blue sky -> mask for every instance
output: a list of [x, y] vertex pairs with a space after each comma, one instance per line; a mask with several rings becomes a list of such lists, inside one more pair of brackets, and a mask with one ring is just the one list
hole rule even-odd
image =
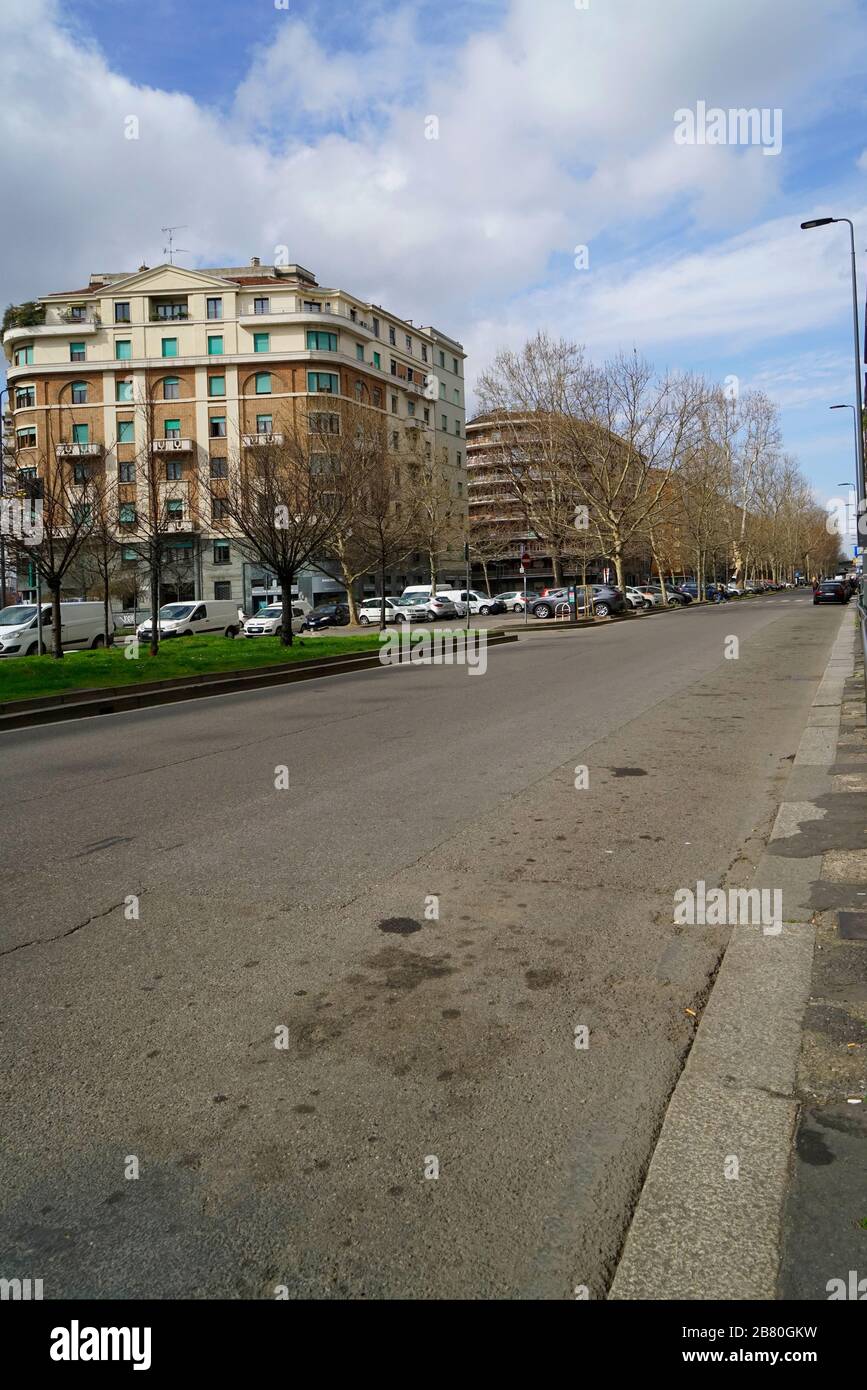
[[[867, 281], [867, 11], [863, 0], [590, 0], [585, 10], [570, 0], [371, 0], [367, 3], [247, 0], [33, 0], [0, 12], [0, 164], [4, 187], [28, 190], [2, 228], [4, 302], [84, 283], [91, 270], [129, 268], [162, 260], [162, 225], [181, 222], [189, 266], [272, 259], [279, 244], [327, 284], [345, 286], [419, 322], [433, 322], [466, 344], [470, 380], [501, 346], [516, 346], [539, 327], [586, 343], [593, 357], [636, 346], [657, 362], [763, 387], [782, 408], [786, 449], [797, 456], [824, 500], [852, 470], [851, 426], [847, 412], [829, 413], [829, 405], [854, 399], [846, 228], [800, 233], [801, 219], [828, 212], [856, 219], [862, 304]], [[782, 110], [782, 151], [769, 157], [757, 146], [679, 146], [673, 113], [698, 103]], [[123, 120], [132, 113], [141, 121], [138, 141], [123, 138]], [[589, 269], [574, 267], [577, 245], [588, 246]], [[438, 139], [425, 138], [425, 120], [439, 120]]]

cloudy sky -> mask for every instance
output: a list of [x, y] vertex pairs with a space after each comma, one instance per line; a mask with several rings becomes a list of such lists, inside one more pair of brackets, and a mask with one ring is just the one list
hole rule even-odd
[[[420, 323], [433, 323], [465, 343], [471, 380], [500, 345], [516, 345], [539, 327], [585, 342], [594, 356], [635, 346], [660, 363], [764, 387], [783, 408], [786, 446], [799, 457], [824, 499], [852, 472], [852, 419], [827, 407], [854, 398], [847, 227], [800, 233], [799, 221], [817, 215], [851, 216], [856, 224], [862, 302], [867, 279], [867, 9], [863, 0], [350, 0], [21, 0], [0, 0], [0, 166], [6, 214], [1, 229], [3, 303], [85, 283], [91, 271], [132, 269], [164, 260], [162, 225], [181, 224], [179, 262], [191, 266], [271, 260], [280, 245], [326, 284], [346, 287]], [[756, 146], [677, 143], [675, 111], [756, 106], [783, 112], [779, 155]], [[130, 115], [138, 119], [138, 140], [126, 139]]]

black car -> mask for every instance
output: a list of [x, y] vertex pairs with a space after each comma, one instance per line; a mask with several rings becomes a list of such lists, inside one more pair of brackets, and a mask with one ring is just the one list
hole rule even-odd
[[303, 623], [303, 629], [310, 630], [319, 630], [327, 627], [348, 625], [350, 621], [350, 615], [348, 605], [337, 603], [314, 608], [306, 616]]
[[820, 580], [813, 587], [813, 604], [828, 603], [847, 603], [851, 596], [847, 580]]

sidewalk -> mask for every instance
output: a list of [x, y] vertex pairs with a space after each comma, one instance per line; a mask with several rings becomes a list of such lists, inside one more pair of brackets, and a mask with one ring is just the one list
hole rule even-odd
[[612, 1299], [828, 1299], [827, 1282], [856, 1270], [867, 1277], [867, 1231], [858, 1224], [867, 1214], [867, 1130], [863, 1104], [848, 1104], [864, 1096], [867, 1061], [867, 748], [863, 679], [853, 653], [860, 644], [853, 612], [846, 610], [799, 745], [769, 841], [752, 878], [752, 887], [782, 893], [783, 930], [776, 936], [752, 925], [735, 925], [688, 1058], [669, 1105], [609, 1295]]

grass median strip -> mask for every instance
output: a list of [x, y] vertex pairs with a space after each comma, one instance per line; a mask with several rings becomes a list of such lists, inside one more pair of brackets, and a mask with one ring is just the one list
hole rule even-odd
[[167, 640], [161, 644], [157, 657], [152, 657], [146, 645], [140, 645], [138, 658], [129, 658], [122, 646], [83, 652], [67, 652], [59, 662], [49, 655], [8, 659], [0, 663], [0, 703], [58, 695], [68, 691], [125, 686], [210, 673], [246, 673], [261, 667], [374, 650], [379, 647], [379, 631], [355, 635], [296, 637], [291, 648], [282, 647], [278, 637], [233, 640], [217, 634]]

